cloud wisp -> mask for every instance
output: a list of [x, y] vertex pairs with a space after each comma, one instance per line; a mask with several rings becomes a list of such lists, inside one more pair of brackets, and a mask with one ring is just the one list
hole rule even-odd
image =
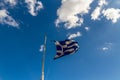
[[99, 16], [101, 15], [102, 8], [106, 5], [108, 4], [106, 0], [99, 0], [98, 3], [98, 5], [92, 13], [91, 15], [91, 19], [94, 20], [100, 20]]
[[82, 36], [83, 35], [79, 32], [71, 34], [68, 35], [68, 39], [71, 39]]
[[44, 48], [44, 45], [41, 45], [39, 51], [42, 52], [43, 52]]
[[19, 25], [14, 19], [12, 16], [10, 16], [8, 11], [4, 9], [2, 10], [0, 10], [0, 23], [2, 24], [6, 24], [14, 27], [18, 27]]
[[15, 6], [17, 4], [17, 0], [4, 0], [4, 3], [11, 6]]
[[97, 48], [101, 51], [105, 52], [109, 51], [112, 47], [113, 43], [109, 43], [108, 42], [104, 43], [100, 48]]
[[41, 1], [33, 0], [25, 0], [26, 5], [27, 3], [27, 7], [29, 11], [29, 13], [33, 16], [37, 16], [38, 12], [43, 8], [42, 2]]
[[88, 27], [84, 27], [85, 30], [88, 31], [91, 29]]

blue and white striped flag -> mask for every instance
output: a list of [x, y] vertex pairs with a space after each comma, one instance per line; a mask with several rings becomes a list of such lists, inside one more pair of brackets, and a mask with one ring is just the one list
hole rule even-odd
[[54, 58], [55, 59], [59, 58], [63, 56], [75, 53], [78, 49], [79, 47], [78, 42], [77, 42], [73, 40], [68, 40], [68, 39], [64, 41], [55, 41], [55, 43], [57, 51], [55, 52], [57, 52]]

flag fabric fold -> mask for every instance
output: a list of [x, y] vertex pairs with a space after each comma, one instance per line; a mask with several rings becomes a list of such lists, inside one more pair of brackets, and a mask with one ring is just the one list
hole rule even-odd
[[68, 40], [60, 41], [54, 41], [56, 46], [56, 54], [54, 58], [55, 59], [57, 59], [66, 55], [72, 54], [76, 52], [77, 51], [79, 47], [78, 42], [75, 42], [77, 41], [66, 39]]

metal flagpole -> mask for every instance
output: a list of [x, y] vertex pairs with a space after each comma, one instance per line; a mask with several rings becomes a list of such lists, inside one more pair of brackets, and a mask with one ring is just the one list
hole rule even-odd
[[46, 40], [47, 38], [45, 34], [44, 43], [44, 52], [42, 58], [42, 73], [41, 80], [44, 80], [44, 69], [45, 61], [46, 49]]

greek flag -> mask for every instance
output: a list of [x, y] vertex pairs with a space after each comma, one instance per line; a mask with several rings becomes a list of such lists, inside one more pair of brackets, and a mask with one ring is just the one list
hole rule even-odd
[[55, 59], [62, 57], [66, 55], [72, 54], [76, 52], [77, 51], [79, 47], [78, 42], [77, 42], [73, 40], [68, 40], [68, 39], [64, 41], [55, 41], [56, 49], [56, 54], [54, 58]]

